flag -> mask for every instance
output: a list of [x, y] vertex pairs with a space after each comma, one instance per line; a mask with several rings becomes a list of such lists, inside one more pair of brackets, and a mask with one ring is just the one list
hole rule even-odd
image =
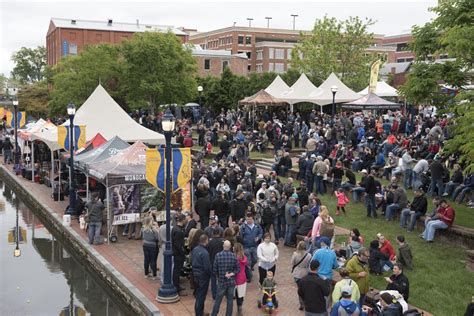
[[162, 191], [166, 190], [165, 189], [165, 178], [164, 153], [164, 149], [150, 148], [146, 150], [146, 177], [147, 181], [155, 187]]
[[376, 86], [377, 86], [379, 70], [381, 62], [382, 61], [378, 60], [374, 62], [371, 67], [370, 77], [369, 88], [369, 92], [376, 93]]
[[192, 176], [191, 165], [191, 153], [190, 148], [173, 148], [172, 160], [173, 166], [172, 164], [173, 184], [173, 192], [183, 187], [190, 181]]
[[5, 117], [6, 113], [5, 109], [2, 107], [0, 107], [0, 119], [3, 119]]
[[[74, 126], [74, 149], [76, 150], [85, 146], [86, 142], [86, 125], [81, 125], [79, 126]], [[70, 142], [70, 135], [69, 137], [70, 130], [69, 126], [57, 126], [58, 136], [58, 144], [63, 148], [68, 151], [70, 150], [69, 146]]]
[[[26, 112], [17, 112], [17, 116], [18, 128], [19, 128], [23, 127], [26, 123]], [[6, 112], [7, 121], [6, 124], [12, 128], [16, 128], [15, 127], [14, 113], [9, 111]]]
[[13, 244], [16, 243], [18, 235], [19, 239], [18, 243], [22, 243], [22, 244], [27, 242], [27, 231], [25, 228], [21, 227], [19, 227], [19, 232], [21, 233], [17, 234], [17, 232], [16, 227], [14, 227], [10, 229], [8, 233], [8, 242], [9, 244]]

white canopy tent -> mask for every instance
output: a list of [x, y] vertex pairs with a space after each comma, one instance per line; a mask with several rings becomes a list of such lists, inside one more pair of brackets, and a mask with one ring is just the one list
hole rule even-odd
[[[378, 96], [383, 97], [397, 97], [398, 95], [398, 90], [393, 87], [387, 84], [386, 82], [382, 81], [378, 81], [376, 87], [375, 91], [371, 91], [374, 93]], [[359, 92], [358, 93], [358, 94], [364, 96], [368, 94], [369, 86], [368, 86], [363, 90]]]
[[[115, 101], [100, 84], [77, 111], [74, 118], [74, 125], [86, 125], [86, 136], [87, 140], [92, 139], [97, 133], [101, 133], [104, 138], [108, 140], [116, 136], [129, 143], [139, 141], [154, 145], [165, 144], [165, 140], [164, 135], [153, 131], [141, 125], [132, 119]], [[69, 120], [62, 125], [69, 126]]]
[[324, 92], [314, 85], [307, 77], [303, 72], [299, 78], [292, 86], [289, 90], [286, 91], [281, 94], [280, 98], [286, 101], [290, 104], [292, 108], [294, 104], [302, 102], [316, 103], [315, 101], [318, 95], [322, 94]]
[[337, 92], [335, 96], [335, 103], [340, 103], [349, 102], [360, 98], [360, 95], [355, 92], [349, 88], [332, 72], [327, 79], [323, 82], [319, 88], [323, 91], [321, 93], [319, 90], [317, 94], [310, 94], [310, 97], [315, 97], [315, 102], [321, 106], [329, 104], [332, 104], [333, 98], [333, 94], [330, 87], [337, 86]]
[[264, 91], [268, 93], [274, 97], [279, 98], [281, 98], [283, 93], [289, 90], [290, 90], [290, 88], [283, 80], [278, 74], [277, 76], [273, 81]]

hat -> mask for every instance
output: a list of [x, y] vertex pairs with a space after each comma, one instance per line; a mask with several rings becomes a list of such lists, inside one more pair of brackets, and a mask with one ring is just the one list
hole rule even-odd
[[362, 173], [368, 174], [366, 173], [368, 173], [366, 169], [362, 169], [361, 172]]
[[329, 237], [325, 236], [321, 236], [319, 240], [319, 244], [320, 246], [321, 242], [325, 242], [323, 243], [326, 244], [328, 247], [331, 243], [331, 239]]
[[313, 154], [309, 157], [312, 158], [316, 158], [316, 156], [317, 155]]
[[344, 297], [351, 297], [352, 293], [352, 287], [348, 285], [344, 285], [341, 289], [341, 295]]
[[247, 171], [246, 170], [245, 175], [246, 177], [250, 177], [251, 175], [251, 173]]
[[390, 293], [386, 292], [385, 292], [380, 295], [380, 299], [382, 299], [385, 303], [390, 304], [393, 302], [393, 297]]
[[298, 199], [298, 194], [294, 193], [290, 196], [293, 197], [291, 198]]
[[260, 173], [257, 177], [257, 179], [264, 179], [264, 176], [261, 174]]

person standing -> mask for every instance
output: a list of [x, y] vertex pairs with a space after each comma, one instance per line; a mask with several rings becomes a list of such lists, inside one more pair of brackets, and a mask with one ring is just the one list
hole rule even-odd
[[356, 282], [359, 288], [360, 294], [360, 299], [359, 304], [362, 306], [365, 302], [365, 297], [369, 289], [369, 267], [368, 263], [369, 255], [369, 250], [363, 247], [359, 251], [357, 255], [352, 256], [352, 258], [348, 260], [346, 264], [346, 268], [350, 278]]
[[152, 274], [151, 279], [155, 280], [157, 276], [157, 266], [158, 248], [158, 244], [160, 240], [159, 235], [158, 228], [153, 221], [153, 217], [147, 216], [143, 222], [142, 232], [144, 259], [144, 269], [145, 277], [148, 278], [149, 276], [149, 270], [151, 269]]
[[235, 277], [240, 271], [240, 266], [235, 254], [231, 250], [231, 245], [230, 241], [226, 240], [223, 245], [223, 250], [217, 254], [214, 263], [212, 273], [216, 274], [217, 282], [217, 294], [211, 314], [211, 316], [217, 316], [219, 312], [220, 307], [223, 297], [226, 296], [227, 301], [226, 312], [226, 316], [232, 316], [233, 308], [233, 298], [236, 286]]
[[263, 231], [260, 225], [257, 225], [254, 221], [253, 214], [249, 212], [246, 215], [246, 219], [245, 223], [241, 226], [240, 231], [241, 236], [243, 240], [243, 244], [244, 250], [246, 256], [249, 261], [249, 265], [252, 270], [254, 269], [254, 266], [257, 262], [257, 247], [261, 240], [263, 235]]
[[278, 249], [275, 243], [271, 242], [271, 237], [270, 233], [265, 233], [263, 240], [264, 242], [259, 244], [257, 248], [257, 252], [259, 275], [259, 282], [261, 286], [263, 281], [267, 275], [267, 271], [271, 271], [275, 274], [276, 267], [276, 263], [278, 259], [279, 253]]
[[329, 283], [319, 277], [317, 272], [320, 264], [317, 260], [312, 260], [310, 263], [310, 270], [308, 274], [304, 277], [301, 280], [298, 284], [298, 294], [301, 298], [303, 302], [305, 312], [305, 316], [323, 316], [327, 315], [326, 302], [325, 298], [330, 294], [330, 290]]
[[[292, 269], [291, 272], [295, 282], [298, 285], [302, 278], [308, 274], [308, 267], [310, 262], [312, 258], [311, 254], [306, 251], [306, 246], [304, 241], [300, 241], [297, 246], [296, 250], [293, 254], [291, 260]], [[299, 310], [304, 310], [304, 303], [301, 297], [298, 295], [300, 305]]]
[[298, 216], [299, 210], [300, 209], [297, 200], [298, 197], [296, 193], [290, 196], [288, 201], [285, 206], [285, 215], [286, 229], [285, 240], [284, 245], [290, 247], [294, 247], [296, 239], [296, 224]]
[[236, 275], [235, 279], [236, 285], [236, 298], [238, 311], [238, 315], [242, 315], [242, 308], [244, 299], [246, 292], [247, 283], [247, 279], [245, 270], [248, 263], [247, 257], [245, 256], [242, 244], [236, 243], [234, 246], [234, 253], [239, 263], [240, 271]]
[[208, 290], [211, 273], [211, 266], [209, 253], [207, 249], [208, 244], [209, 240], [207, 234], [200, 235], [199, 245], [194, 248], [191, 255], [192, 261], [192, 271], [196, 287], [194, 291], [195, 295], [195, 305], [194, 307], [196, 316], [204, 316], [204, 305]]
[[95, 241], [95, 244], [102, 244], [100, 235], [102, 226], [103, 216], [103, 211], [105, 208], [104, 204], [99, 200], [98, 192], [93, 192], [91, 201], [87, 203], [86, 207], [88, 210], [89, 221], [88, 228], [88, 232], [89, 244], [92, 245]]
[[[211, 267], [211, 271], [214, 261], [215, 257], [219, 252], [223, 250], [223, 244], [224, 240], [220, 231], [221, 230], [216, 229], [213, 231], [213, 235], [209, 242], [208, 247], [208, 249], [210, 257]], [[217, 291], [217, 282], [216, 277], [215, 275], [211, 273], [211, 290], [212, 298], [215, 300], [216, 295]]]
[[205, 195], [201, 197], [196, 201], [195, 208], [196, 213], [199, 215], [200, 228], [203, 230], [209, 225], [209, 219], [210, 215], [211, 205], [210, 199], [208, 194]]
[[377, 192], [377, 190], [374, 177], [372, 174], [367, 175], [367, 170], [366, 172], [364, 168], [362, 171], [364, 177], [364, 171], [366, 176], [362, 185], [364, 187], [366, 194], [366, 198], [365, 196], [366, 201], [367, 211], [367, 217], [371, 217], [375, 218], [377, 217], [376, 208], [375, 195]]
[[331, 243], [331, 239], [326, 236], [322, 236], [319, 240], [318, 250], [314, 254], [312, 260], [317, 260], [320, 265], [318, 269], [318, 275], [322, 278], [326, 280], [331, 281], [333, 277], [333, 269], [337, 269], [338, 265], [336, 253], [331, 249], [329, 247]]
[[181, 214], [177, 218], [177, 223], [173, 228], [171, 232], [171, 236], [173, 256], [173, 284], [176, 288], [177, 292], [181, 295], [182, 288], [179, 283], [181, 271], [183, 267], [185, 259], [185, 236], [184, 232], [185, 220], [185, 215]]

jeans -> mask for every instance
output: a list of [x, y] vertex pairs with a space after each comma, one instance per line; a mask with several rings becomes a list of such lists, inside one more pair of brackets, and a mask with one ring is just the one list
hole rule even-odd
[[355, 185], [354, 185], [349, 182], [345, 182], [343, 183], [339, 186], [345, 190], [349, 190], [355, 187]]
[[314, 176], [310, 175], [312, 176], [306, 176], [306, 183], [308, 192], [312, 192], [314, 187]]
[[448, 227], [449, 226], [442, 221], [436, 219], [434, 220], [425, 221], [425, 229], [422, 235], [425, 240], [427, 241], [431, 241], [434, 239], [435, 231], [438, 229], [447, 229]]
[[183, 267], [185, 259], [184, 256], [173, 256], [173, 264], [174, 262], [173, 269], [173, 274], [172, 276], [173, 284], [177, 290], [179, 292], [181, 289], [179, 281], [180, 277], [181, 271]]
[[452, 198], [454, 202], [459, 194], [460, 194], [460, 197], [459, 200], [461, 204], [464, 199], [466, 194], [467, 193], [471, 192], [472, 189], [473, 188], [462, 185], [460, 187], [456, 188], [452, 194]]
[[429, 193], [430, 196], [434, 196], [435, 187], [437, 187], [437, 195], [441, 196], [444, 192], [443, 187], [443, 180], [441, 179], [433, 179], [432, 177], [431, 181]]
[[201, 277], [203, 278], [194, 278], [197, 283], [197, 287], [195, 290], [195, 308], [194, 306], [196, 316], [203, 316], [204, 312], [204, 305], [208, 290], [209, 284], [209, 278]]
[[[217, 281], [216, 277], [214, 273], [211, 273], [211, 281], [210, 279], [211, 287], [211, 291], [212, 297], [215, 301], [215, 299], [217, 292]], [[211, 266], [211, 270], [212, 272], [212, 268]]]
[[290, 246], [288, 245], [293, 245], [295, 244], [296, 230], [296, 225], [294, 224], [287, 224], [287, 226], [285, 238], [285, 245]]
[[316, 175], [314, 179], [315, 186], [316, 192], [317, 193], [322, 194], [320, 195], [324, 194], [324, 185], [323, 176], [320, 176]]
[[11, 163], [12, 161], [12, 150], [4, 150], [4, 164]]
[[151, 269], [153, 277], [157, 277], [157, 266], [158, 248], [153, 246], [152, 246], [143, 245], [144, 259], [144, 270], [145, 276], [149, 275], [149, 269]]
[[202, 227], [199, 227], [203, 230], [209, 226], [209, 216], [203, 216], [201, 217], [200, 215], [200, 226]]
[[308, 316], [326, 316], [329, 314], [325, 313], [314, 313], [306, 311], [305, 310], [305, 314], [303, 315]]
[[457, 187], [461, 184], [457, 183], [455, 183], [451, 181], [449, 181], [446, 185], [445, 187], [444, 194], [449, 196], [452, 195], [452, 194], [456, 188]]
[[418, 189], [422, 184], [419, 174], [413, 171], [412, 174], [412, 185], [413, 189]]
[[366, 199], [365, 197], [366, 202], [367, 212], [367, 216], [376, 217], [377, 217], [376, 211], [376, 207], [375, 194], [366, 194]]
[[408, 208], [402, 210], [400, 220], [400, 225], [403, 229], [407, 227], [407, 222], [408, 218], [410, 218], [410, 222], [409, 222], [407, 230], [409, 231], [413, 231], [415, 227], [417, 219], [424, 215], [423, 214], [419, 212], [413, 212]]
[[223, 297], [226, 296], [227, 303], [226, 308], [226, 316], [232, 316], [233, 308], [233, 298], [235, 290], [235, 285], [230, 285], [226, 286], [219, 284], [218, 285], [216, 298], [211, 314], [211, 316], [217, 316], [219, 312], [219, 310]]
[[248, 260], [249, 266], [253, 269], [258, 260], [257, 255], [257, 248], [255, 247], [244, 247], [244, 253], [246, 256]]
[[88, 232], [89, 244], [91, 244], [91, 246], [94, 242], [94, 240], [96, 244], [101, 244], [102, 242], [100, 239], [101, 228], [102, 226], [102, 222], [90, 222], [88, 226]]
[[277, 240], [281, 238], [285, 238], [286, 232], [286, 220], [284, 215], [283, 214], [275, 217], [274, 221], [275, 239]]
[[405, 189], [407, 189], [412, 186], [412, 180], [413, 170], [411, 169], [405, 169], [404, 176], [404, 185]]
[[335, 191], [339, 189], [341, 187], [342, 179], [334, 179], [333, 182], [333, 191]]
[[385, 215], [387, 221], [388, 220], [392, 220], [394, 217], [395, 213], [400, 207], [400, 205], [396, 203], [393, 203], [389, 205], [388, 204]]
[[353, 201], [355, 202], [359, 202], [361, 194], [365, 192], [365, 188], [361, 187], [354, 187], [352, 193], [353, 197]]

